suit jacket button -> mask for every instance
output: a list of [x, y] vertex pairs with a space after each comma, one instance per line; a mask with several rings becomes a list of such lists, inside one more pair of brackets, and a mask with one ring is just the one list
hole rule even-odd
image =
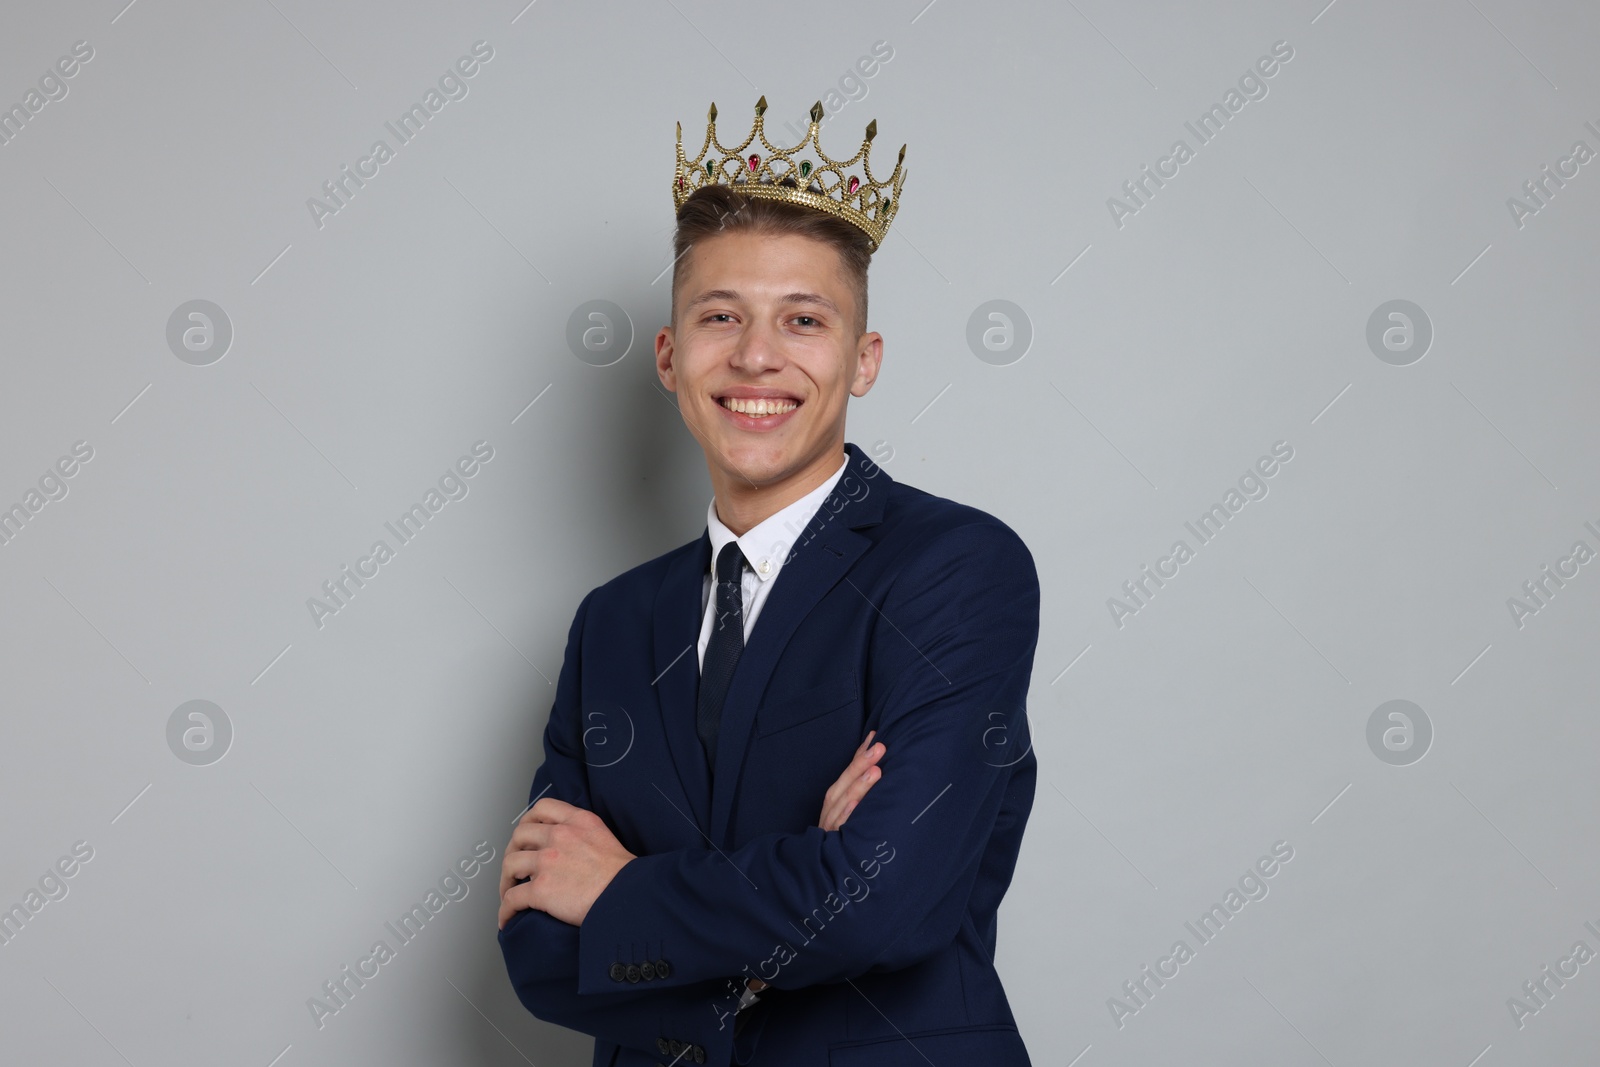
[[670, 970], [668, 962], [663, 958], [658, 958], [655, 962], [655, 967], [657, 978], [665, 978], [669, 976]]
[[706, 1062], [706, 1054], [704, 1048], [698, 1045], [692, 1045], [691, 1056], [695, 1063], [702, 1064]]
[[620, 982], [626, 978], [626, 968], [620, 963], [613, 963], [610, 967], [608, 972], [611, 979]]
[[641, 975], [639, 967], [633, 964], [629, 964], [626, 968], [625, 973], [626, 979], [631, 983], [636, 983], [640, 981]]
[[640, 969], [641, 975], [644, 980], [652, 980], [657, 977], [656, 969], [653, 962], [647, 960], [640, 965]]
[[664, 1037], [658, 1037], [656, 1044], [658, 1051], [663, 1055], [670, 1055], [669, 1041]]
[[676, 1039], [669, 1040], [669, 1047], [668, 1052], [676, 1057], [683, 1052], [684, 1046], [682, 1042]]

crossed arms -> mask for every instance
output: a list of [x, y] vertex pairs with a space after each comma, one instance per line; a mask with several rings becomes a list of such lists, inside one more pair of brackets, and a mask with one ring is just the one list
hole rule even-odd
[[[781, 988], [798, 988], [911, 965], [949, 945], [956, 935], [987, 839], [994, 826], [1008, 772], [986, 747], [998, 721], [1019, 731], [1038, 628], [1038, 585], [1031, 554], [1009, 528], [985, 521], [950, 530], [923, 545], [877, 605], [867, 661], [880, 735], [894, 744], [880, 778], [876, 762], [886, 746], [865, 744], [825, 798], [817, 827], [760, 836], [727, 853], [704, 847], [633, 856], [591, 810], [577, 711], [582, 623], [593, 594], [585, 598], [573, 623], [533, 795], [542, 797], [517, 825], [503, 865], [500, 940], [518, 997], [537, 1016], [620, 1044], [653, 1050], [661, 1033], [696, 1034], [710, 1042], [731, 1039], [724, 1027], [740, 983], [728, 980], [764, 960], [767, 980]], [[669, 975], [620, 992], [608, 973], [619, 945], [664, 941], [675, 946]], [[795, 931], [823, 906], [835, 917], [825, 932], [794, 949]], [[873, 877], [871, 893], [857, 898], [848, 887]], [[835, 906], [849, 892], [852, 907]]]

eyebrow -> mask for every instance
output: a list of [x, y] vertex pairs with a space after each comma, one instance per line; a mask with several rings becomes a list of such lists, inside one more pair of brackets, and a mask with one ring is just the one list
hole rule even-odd
[[[782, 304], [817, 304], [837, 314], [839, 310], [835, 303], [821, 294], [805, 292], [792, 292], [779, 299]], [[690, 310], [704, 304], [723, 300], [739, 301], [744, 298], [736, 291], [728, 289], [716, 289], [701, 293], [685, 306], [685, 310]]]

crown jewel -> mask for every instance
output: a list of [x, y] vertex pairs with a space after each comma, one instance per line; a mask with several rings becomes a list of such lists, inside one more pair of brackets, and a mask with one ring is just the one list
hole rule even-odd
[[[737, 145], [725, 146], [716, 137], [717, 107], [710, 105], [705, 139], [698, 155], [691, 160], [685, 156], [680, 122], [677, 134], [677, 164], [673, 187], [675, 210], [701, 186], [724, 184], [747, 196], [781, 200], [821, 210], [856, 225], [869, 235], [874, 251], [880, 245], [898, 209], [901, 189], [906, 173], [902, 166], [906, 148], [902, 145], [893, 172], [882, 182], [874, 177], [868, 156], [877, 131], [876, 119], [868, 124], [862, 144], [854, 156], [840, 161], [828, 156], [820, 147], [817, 128], [825, 114], [820, 99], [811, 107], [809, 131], [799, 144], [784, 149], [770, 143], [763, 128], [767, 101], [763, 95], [756, 103], [754, 124], [748, 136]], [[802, 158], [801, 153], [809, 147], [814, 158]], [[860, 173], [845, 173], [859, 164]]]

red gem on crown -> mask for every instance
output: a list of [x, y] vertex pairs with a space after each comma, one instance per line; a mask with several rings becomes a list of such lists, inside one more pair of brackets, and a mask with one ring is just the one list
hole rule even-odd
[[758, 154], [752, 154], [748, 159], [748, 168], [753, 174], [757, 169], [760, 162], [760, 158]]
[[847, 191], [852, 194], [856, 192], [860, 184], [859, 177], [852, 175], [849, 179], [847, 185]]

